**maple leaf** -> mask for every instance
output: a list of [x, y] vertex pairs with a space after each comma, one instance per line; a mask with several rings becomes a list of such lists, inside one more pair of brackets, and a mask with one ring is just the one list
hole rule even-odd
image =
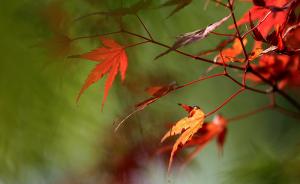
[[[233, 42], [232, 47], [227, 48], [221, 51], [223, 58], [221, 56], [221, 54], [218, 54], [214, 59], [214, 61], [218, 62], [222, 62], [222, 60], [225, 62], [233, 62], [237, 61], [241, 62], [245, 60], [241, 59], [235, 58], [243, 52], [243, 49], [240, 41], [237, 37]], [[243, 44], [246, 45], [247, 43], [247, 38], [243, 39]]]
[[206, 38], [209, 34], [210, 33], [216, 29], [221, 25], [227, 20], [229, 19], [231, 15], [229, 15], [210, 25], [203, 29], [196, 30], [192, 32], [185, 33], [178, 36], [176, 41], [172, 46], [171, 48], [155, 57], [155, 59], [157, 59], [168, 53], [173, 50], [175, 50], [181, 47]]
[[177, 150], [179, 146], [182, 146], [186, 144], [200, 128], [201, 128], [204, 121], [205, 115], [203, 111], [198, 107], [193, 107], [185, 105], [181, 105], [182, 107], [188, 111], [189, 111], [189, 115], [188, 116], [183, 118], [176, 122], [176, 124], [172, 126], [172, 128], [165, 134], [161, 140], [161, 142], [163, 142], [169, 137], [176, 135], [181, 134], [174, 144], [171, 153], [169, 161], [168, 170], [169, 172], [171, 167], [174, 155]]
[[161, 5], [162, 7], [167, 6], [176, 6], [174, 10], [169, 14], [167, 18], [173, 15], [190, 4], [193, 1], [191, 0], [169, 0]]
[[[254, 6], [246, 13], [243, 16], [237, 23], [237, 25], [241, 25], [246, 23], [249, 22], [249, 12], [251, 13], [253, 20], [258, 20], [259, 22], [264, 19], [264, 18], [270, 10], [272, 15], [270, 15], [256, 28], [261, 32], [262, 36], [266, 37], [271, 30], [277, 26], [281, 25], [285, 22], [288, 15], [287, 7], [290, 6], [292, 1], [288, 0], [277, 0], [279, 1], [270, 0], [260, 1], [256, 0], [255, 2], [254, 0]], [[233, 30], [234, 26], [234, 24], [228, 27]]]
[[80, 57], [86, 59], [98, 62], [98, 63], [88, 76], [85, 82], [78, 95], [77, 100], [78, 101], [83, 92], [91, 85], [99, 80], [106, 74], [108, 74], [105, 85], [104, 94], [102, 102], [102, 110], [109, 91], [113, 83], [118, 72], [120, 72], [122, 82], [124, 80], [128, 63], [127, 55], [124, 48], [119, 44], [113, 40], [102, 37], [99, 37], [104, 46], [90, 52], [81, 55]]

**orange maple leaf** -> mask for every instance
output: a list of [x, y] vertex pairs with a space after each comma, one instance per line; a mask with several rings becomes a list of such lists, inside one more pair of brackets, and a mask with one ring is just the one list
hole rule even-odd
[[113, 83], [118, 72], [120, 71], [122, 82], [125, 78], [126, 71], [128, 64], [128, 59], [124, 47], [119, 44], [113, 40], [102, 37], [99, 37], [104, 46], [87, 53], [81, 55], [80, 57], [83, 58], [94, 61], [99, 62], [93, 70], [91, 71], [86, 80], [78, 95], [77, 100], [78, 101], [83, 92], [91, 85], [99, 80], [106, 74], [108, 74], [105, 85], [104, 94], [102, 102], [102, 110], [109, 91]]
[[[243, 49], [240, 40], [237, 38], [236, 38], [233, 43], [232, 47], [228, 48], [225, 49], [221, 51], [223, 57], [223, 59], [220, 54], [216, 56], [214, 60], [218, 62], [222, 62], [222, 58], [224, 61], [225, 62], [234, 62], [236, 61], [241, 62], [244, 60], [236, 58], [239, 55], [243, 52]], [[247, 38], [243, 39], [243, 44], [246, 45], [247, 43]]]
[[172, 128], [165, 134], [161, 140], [161, 142], [163, 142], [168, 138], [175, 135], [181, 134], [174, 144], [171, 153], [169, 161], [168, 170], [169, 172], [171, 167], [174, 155], [180, 145], [182, 146], [186, 144], [201, 127], [202, 127], [204, 120], [205, 115], [203, 111], [198, 107], [192, 107], [185, 105], [181, 105], [185, 110], [189, 111], [189, 115], [188, 116], [183, 118], [176, 122], [176, 124], [172, 126]]

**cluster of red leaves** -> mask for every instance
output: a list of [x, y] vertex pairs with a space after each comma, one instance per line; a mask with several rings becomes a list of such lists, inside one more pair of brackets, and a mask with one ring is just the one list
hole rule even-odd
[[[257, 71], [258, 72], [265, 78], [272, 82], [277, 84], [278, 88], [281, 89], [285, 87], [287, 85], [296, 86], [300, 86], [300, 60], [299, 55], [295, 56], [279, 55], [273, 54], [275, 55], [266, 55], [262, 56], [257, 65], [253, 65], [253, 70]], [[262, 82], [261, 79], [256, 76], [252, 74], [248, 74], [248, 78], [254, 81], [259, 83]]]
[[[264, 43], [270, 47], [259, 53], [264, 53], [259, 59], [258, 64], [253, 63], [252, 68], [266, 79], [277, 85], [280, 90], [287, 85], [296, 86], [300, 85], [299, 78], [300, 80], [299, 55], [300, 47], [299, 30], [300, 16], [296, 11], [299, 6], [299, 1], [289, 0], [280, 0], [276, 1], [266, 0], [256, 0], [253, 7], [236, 23], [239, 25], [249, 22], [253, 33], [253, 37], [255, 41], [255, 45], [253, 50], [262, 48]], [[262, 79], [249, 73], [248, 79], [258, 82], [262, 82]], [[258, 26], [255, 27], [252, 20], [258, 20]]]
[[[257, 28], [261, 32], [263, 36], [267, 36], [273, 28], [274, 28], [283, 24], [286, 20], [288, 13], [287, 9], [281, 9], [291, 0], [255, 0], [253, 1], [254, 5], [249, 11], [244, 14], [243, 18], [240, 19], [237, 23], [237, 25], [241, 25], [249, 22], [250, 19], [249, 14], [250, 13], [252, 20], [258, 20], [258, 22], [262, 21], [270, 11], [271, 15], [266, 18]], [[228, 28], [233, 29], [234, 25], [232, 25]]]

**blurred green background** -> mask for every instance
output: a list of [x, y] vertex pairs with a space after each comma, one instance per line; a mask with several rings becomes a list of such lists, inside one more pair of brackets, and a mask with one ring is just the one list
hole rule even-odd
[[[60, 31], [72, 38], [82, 36], [115, 31], [119, 28], [113, 18], [101, 16], [86, 18], [74, 23], [73, 19], [91, 12], [111, 10], [122, 7], [128, 7], [138, 1], [134, 0], [78, 0], [74, 1], [26, 0], [1, 1], [0, 12], [1, 56], [0, 67], [0, 184], [13, 183], [31, 184], [50, 183], [113, 183], [112, 177], [126, 177], [113, 168], [123, 156], [139, 158], [143, 153], [160, 146], [159, 139], [167, 129], [167, 124], [186, 115], [176, 103], [198, 105], [207, 112], [213, 109], [239, 87], [224, 78], [213, 79], [185, 88], [162, 99], [131, 118], [117, 133], [113, 132], [113, 124], [132, 110], [134, 105], [148, 97], [144, 90], [148, 86], [166, 84], [175, 81], [180, 84], [196, 79], [204, 73], [209, 65], [171, 53], [154, 62], [153, 58], [165, 49], [150, 44], [128, 49], [129, 65], [125, 83], [121, 83], [118, 76], [111, 90], [102, 113], [100, 109], [105, 79], [97, 83], [87, 90], [76, 105], [75, 99], [88, 73], [95, 63], [79, 59], [68, 59], [59, 55], [65, 52], [64, 48], [49, 41], [55, 36], [55, 32]], [[298, 149], [300, 124], [297, 120], [274, 111], [268, 111], [230, 124], [223, 157], [219, 157], [214, 140], [205, 148], [185, 171], [179, 173], [172, 177], [171, 183], [298, 183], [300, 179], [300, 166]], [[200, 0], [194, 2], [170, 18], [166, 18], [174, 7], [157, 8], [165, 1], [156, 1], [147, 9], [138, 13], [156, 39], [171, 45], [178, 34], [193, 31], [216, 21], [228, 14], [227, 10], [210, 2], [204, 11], [205, 1]], [[153, 158], [150, 163], [140, 159], [133, 173], [134, 178], [126, 183], [167, 183], [165, 168], [166, 159]], [[220, 111], [226, 117], [232, 117], [268, 103], [268, 97], [245, 92]], [[101, 44], [96, 38], [83, 40], [72, 43], [72, 49], [67, 55], [85, 53]], [[217, 36], [210, 36], [205, 40], [182, 49], [193, 54], [208, 48], [213, 48], [221, 38]], [[124, 23], [127, 29], [145, 35], [145, 31], [134, 16], [124, 16]], [[236, 14], [239, 18], [252, 4], [237, 2]], [[135, 38], [120, 36], [111, 36], [123, 44], [137, 42]], [[228, 32], [229, 21], [217, 31]], [[296, 96], [298, 91], [290, 91]]]

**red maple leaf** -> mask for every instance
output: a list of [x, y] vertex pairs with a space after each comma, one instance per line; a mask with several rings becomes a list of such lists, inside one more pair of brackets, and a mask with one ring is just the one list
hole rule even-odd
[[106, 98], [118, 72], [120, 71], [122, 82], [125, 78], [125, 75], [128, 63], [127, 55], [123, 46], [122, 46], [113, 40], [102, 37], [99, 37], [104, 46], [96, 49], [92, 51], [81, 55], [80, 57], [90, 60], [98, 62], [98, 63], [88, 76], [85, 82], [78, 95], [77, 100], [78, 101], [83, 92], [91, 85], [99, 80], [106, 74], [108, 74], [105, 85], [104, 94], [102, 102], [102, 108], [103, 108]]
[[227, 121], [223, 116], [219, 115], [216, 115], [211, 123], [204, 123], [203, 126], [195, 135], [186, 145], [188, 147], [195, 147], [194, 151], [191, 152], [187, 157], [185, 161], [185, 165], [186, 164], [194, 158], [203, 148], [203, 147], [213, 139], [216, 138], [217, 143], [220, 153], [224, 152], [223, 151], [223, 147], [224, 145], [227, 132]]
[[[262, 21], [269, 11], [271, 11], [271, 15], [270, 15], [257, 27], [260, 32], [261, 32], [262, 36], [266, 37], [271, 30], [276, 27], [281, 25], [285, 22], [288, 15], [288, 10], [284, 9], [276, 11], [275, 8], [279, 9], [280, 8], [284, 7], [289, 1], [290, 0], [265, 0], [265, 6], [259, 6], [255, 5], [246, 13], [243, 16], [237, 23], [237, 25], [241, 25], [247, 23], [249, 23], [249, 13], [250, 11], [252, 21], [253, 20], [258, 20], [259, 22]], [[235, 27], [232, 24], [229, 28], [231, 29]]]

